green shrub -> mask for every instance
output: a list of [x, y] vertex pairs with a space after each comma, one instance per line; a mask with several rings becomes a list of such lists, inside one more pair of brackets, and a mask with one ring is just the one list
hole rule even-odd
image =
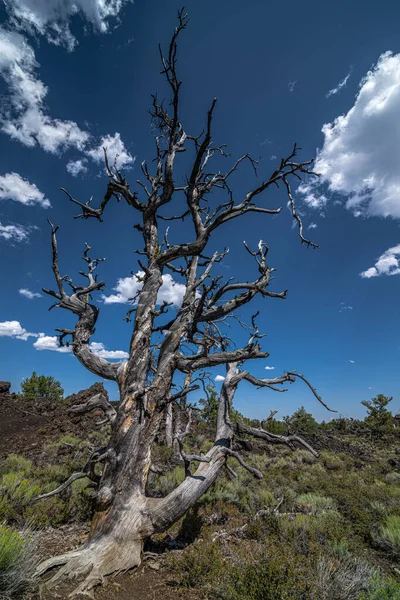
[[64, 501], [58, 496], [54, 496], [31, 504], [26, 507], [23, 514], [26, 521], [30, 523], [36, 528], [57, 527], [67, 522], [71, 513], [71, 508], [68, 501]]
[[183, 467], [177, 466], [172, 470], [168, 472], [164, 475], [156, 477], [152, 486], [151, 492], [156, 495], [165, 496], [171, 492], [185, 479], [185, 475]]
[[359, 596], [358, 600], [400, 600], [400, 583], [399, 583], [392, 579], [383, 579], [378, 575], [373, 577], [369, 583], [368, 589]]
[[33, 468], [32, 461], [22, 456], [14, 454], [10, 454], [0, 465], [0, 475], [4, 475], [10, 473], [16, 473], [20, 474], [25, 477], [31, 474]]
[[316, 600], [314, 577], [307, 557], [297, 554], [294, 548], [284, 545], [274, 538], [274, 543], [263, 547], [254, 555], [243, 554], [235, 557], [229, 569], [225, 568], [220, 572], [214, 590], [215, 597], [225, 600], [301, 600], [307, 598], [307, 600]]
[[182, 555], [172, 558], [170, 563], [172, 567], [179, 575], [180, 579], [179, 584], [184, 587], [199, 587], [219, 574], [224, 567], [221, 553], [217, 544], [203, 542], [200, 544], [194, 544]]
[[320, 600], [357, 600], [362, 592], [366, 589], [371, 579], [376, 573], [370, 566], [360, 559], [348, 555], [340, 559], [327, 556], [320, 559], [317, 566], [317, 582]]
[[34, 371], [32, 375], [24, 380], [21, 385], [21, 392], [24, 397], [28, 399], [43, 398], [62, 402], [64, 391], [60, 383], [50, 376], [38, 375]]
[[312, 514], [317, 515], [327, 511], [328, 510], [337, 510], [337, 504], [332, 498], [326, 497], [311, 493], [303, 494], [297, 497], [296, 503], [300, 510], [303, 510]]
[[22, 535], [1, 524], [0, 529], [0, 597], [7, 598], [19, 594], [33, 581], [33, 575], [35, 563], [35, 542], [32, 536], [27, 532]]
[[377, 534], [374, 535], [375, 542], [381, 547], [385, 549], [390, 553], [397, 557], [400, 557], [400, 516], [393, 515], [386, 518], [385, 525], [381, 527]]

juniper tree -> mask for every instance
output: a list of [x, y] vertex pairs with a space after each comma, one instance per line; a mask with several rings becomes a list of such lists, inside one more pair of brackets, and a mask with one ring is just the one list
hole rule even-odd
[[[297, 212], [292, 191], [292, 181], [311, 176], [313, 160], [301, 162], [297, 159], [298, 147], [282, 160], [272, 174], [257, 182], [243, 197], [238, 198], [231, 187], [231, 177], [245, 161], [256, 171], [257, 163], [249, 154], [242, 155], [224, 171], [212, 169], [215, 155], [228, 157], [224, 146], [212, 142], [212, 127], [217, 99], [212, 100], [201, 136], [189, 134], [180, 117], [180, 81], [177, 74], [177, 40], [189, 21], [181, 10], [166, 54], [160, 49], [162, 71], [171, 92], [171, 100], [168, 106], [153, 96], [151, 111], [155, 136], [155, 161], [150, 165], [142, 163], [143, 180], [138, 181], [138, 192], [133, 190], [115, 162], [111, 166], [105, 149], [105, 163], [108, 182], [105, 194], [98, 207], [78, 201], [65, 189], [69, 199], [80, 208], [79, 218], [103, 221], [113, 200], [125, 201], [132, 208], [132, 218], [141, 220], [135, 227], [142, 234], [144, 249], [139, 251], [143, 285], [126, 320], [133, 323], [128, 359], [114, 364], [92, 352], [89, 345], [100, 311], [91, 297], [106, 285], [94, 275], [101, 260], [90, 258], [90, 249], [87, 245], [83, 256], [87, 264], [86, 285], [80, 286], [60, 274], [55, 226], [51, 225], [53, 268], [57, 290], [43, 290], [55, 298], [57, 306], [72, 312], [78, 318], [74, 330], [59, 329], [61, 345], [69, 335], [73, 353], [82, 365], [98, 377], [117, 382], [120, 395], [120, 404], [115, 409], [100, 393], [76, 411], [102, 408], [111, 425], [111, 435], [107, 448], [94, 454], [81, 472], [73, 474], [67, 482], [46, 496], [59, 492], [77, 478], [89, 477], [97, 490], [95, 511], [89, 536], [81, 548], [45, 561], [38, 569], [39, 575], [56, 566], [62, 566], [52, 580], [52, 585], [67, 576], [86, 575], [76, 592], [87, 593], [108, 576], [140, 565], [144, 540], [156, 532], [163, 532], [197, 502], [225, 466], [234, 472], [227, 462], [237, 461], [257, 477], [262, 479], [262, 473], [248, 465], [231, 444], [236, 433], [246, 433], [270, 443], [285, 444], [292, 448], [299, 444], [318, 454], [298, 435], [278, 435], [230, 419], [232, 400], [240, 382], [246, 381], [257, 387], [282, 392], [281, 385], [302, 378], [317, 399], [327, 408], [311, 384], [301, 375], [291, 371], [271, 379], [258, 379], [245, 366], [246, 361], [267, 358], [269, 353], [262, 349], [260, 332], [254, 314], [248, 327], [248, 342], [241, 348], [232, 348], [224, 327], [231, 317], [255, 298], [284, 299], [287, 291], [278, 292], [270, 289], [272, 269], [268, 260], [268, 245], [263, 241], [243, 246], [259, 272], [252, 282], [225, 281], [219, 276], [213, 276], [213, 267], [225, 257], [226, 250], [207, 255], [208, 242], [230, 221], [253, 213], [266, 218], [280, 214], [281, 208], [269, 208], [264, 198], [271, 188], [280, 187], [285, 191], [293, 219], [297, 224], [301, 243], [313, 247], [317, 245], [304, 237], [301, 219]], [[183, 430], [175, 435], [186, 477], [183, 482], [163, 499], [146, 496], [146, 485], [152, 462], [152, 448], [171, 406], [176, 407], [201, 385], [204, 371], [222, 364], [227, 372], [218, 398], [218, 410], [214, 446], [204, 455], [187, 454], [182, 439], [190, 432], [191, 412], [186, 412]], [[185, 283], [185, 291], [180, 309], [168, 319], [168, 303], [158, 304], [157, 298], [165, 273], [172, 273]], [[184, 243], [173, 243], [163, 225], [178, 219], [183, 223], [189, 239]], [[192, 152], [193, 159], [184, 185], [177, 185], [176, 171], [180, 153]], [[227, 194], [226, 201], [216, 206], [212, 204], [214, 191]], [[174, 214], [173, 206], [182, 206], [182, 197], [186, 206], [181, 214]], [[180, 390], [173, 386], [179, 375], [182, 382]], [[96, 469], [98, 463], [102, 464], [101, 476]]]

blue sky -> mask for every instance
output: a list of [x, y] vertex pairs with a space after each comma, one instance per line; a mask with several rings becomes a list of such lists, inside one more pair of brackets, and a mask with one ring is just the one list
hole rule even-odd
[[[306, 11], [290, 0], [284, 6], [262, 0], [249, 1], [186, 2], [191, 21], [179, 44], [179, 75], [183, 81], [181, 118], [187, 131], [200, 133], [211, 99], [217, 96], [213, 140], [227, 144], [233, 160], [246, 152], [260, 158], [259, 178], [267, 177], [297, 141], [304, 161], [317, 154], [318, 185], [306, 181], [294, 194], [308, 237], [322, 246], [316, 251], [301, 245], [288, 210], [283, 190], [272, 190], [262, 205], [285, 208], [278, 217], [251, 215], [226, 225], [211, 243], [211, 250], [231, 249], [216, 273], [246, 281], [258, 276], [241, 241], [254, 247], [261, 238], [270, 246], [270, 263], [277, 269], [271, 290], [290, 290], [286, 300], [260, 299], [241, 313], [244, 319], [260, 308], [259, 326], [267, 335], [262, 344], [271, 357], [250, 366], [257, 377], [271, 377], [291, 369], [307, 375], [328, 404], [347, 416], [363, 416], [361, 401], [379, 393], [393, 395], [392, 411], [400, 410], [400, 324], [399, 315], [400, 279], [400, 40], [398, 29], [400, 6], [393, 1], [326, 4], [310, 1]], [[108, 206], [103, 223], [73, 219], [77, 210], [58, 189], [63, 185], [80, 201], [101, 199], [107, 183], [102, 160], [102, 144], [117, 153], [133, 190], [140, 175], [140, 163], [155, 156], [148, 111], [151, 93], [168, 94], [160, 72], [157, 43], [167, 44], [180, 6], [178, 2], [111, 0], [4, 0], [0, 13], [0, 156], [0, 239], [2, 287], [0, 317], [1, 378], [12, 381], [12, 390], [18, 391], [21, 380], [34, 370], [57, 377], [69, 394], [96, 381], [69, 353], [57, 351], [54, 328], [73, 326], [73, 316], [57, 309], [47, 312], [51, 302], [40, 287], [53, 287], [48, 217], [59, 226], [60, 270], [78, 280], [84, 241], [93, 246], [93, 253], [108, 260], [99, 266], [100, 277], [108, 283], [103, 296], [97, 295], [101, 311], [92, 349], [115, 360], [125, 356], [132, 326], [122, 320], [129, 306], [125, 301], [135, 284], [129, 274], [139, 269], [134, 250], [141, 247], [134, 211], [121, 203]], [[237, 393], [236, 407], [250, 417], [264, 417], [273, 407], [281, 417], [303, 404], [319, 419], [330, 417], [300, 381], [285, 394], [258, 391], [244, 383]], [[243, 194], [255, 184], [253, 171], [244, 165], [233, 181], [236, 195]], [[166, 279], [163, 295], [178, 304], [181, 292], [178, 281]], [[178, 237], [192, 234], [181, 225], [171, 233]], [[243, 332], [232, 329], [238, 345], [245, 340]], [[106, 383], [112, 397], [116, 397], [116, 386]], [[178, 178], [184, 176], [184, 160]], [[212, 376], [224, 375], [220, 368]]]

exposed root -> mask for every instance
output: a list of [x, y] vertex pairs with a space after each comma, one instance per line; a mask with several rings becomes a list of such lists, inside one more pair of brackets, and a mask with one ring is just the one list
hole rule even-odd
[[92, 589], [103, 583], [105, 577], [127, 571], [140, 565], [141, 561], [142, 541], [138, 540], [121, 541], [115, 540], [104, 540], [87, 544], [75, 551], [51, 558], [43, 562], [37, 567], [36, 576], [42, 575], [54, 567], [61, 566], [59, 570], [46, 584], [46, 588], [50, 589], [67, 580], [86, 575], [85, 579], [71, 593], [68, 597], [72, 598], [78, 595], [84, 595], [94, 598]]

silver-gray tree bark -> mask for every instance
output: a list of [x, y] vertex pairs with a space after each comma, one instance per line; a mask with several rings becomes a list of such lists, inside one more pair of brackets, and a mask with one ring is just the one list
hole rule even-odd
[[[256, 204], [263, 194], [280, 183], [286, 192], [292, 216], [297, 223], [301, 242], [308, 246], [317, 247], [303, 236], [302, 223], [296, 209], [290, 182], [293, 177], [313, 176], [312, 161], [297, 162], [297, 145], [269, 176], [250, 189], [244, 197], [237, 200], [230, 186], [231, 175], [246, 161], [255, 172], [258, 163], [247, 154], [241, 156], [224, 172], [213, 172], [211, 166], [214, 155], [227, 156], [224, 146], [212, 143], [211, 128], [216, 102], [214, 98], [208, 111], [204, 132], [196, 137], [188, 134], [179, 117], [180, 86], [176, 70], [177, 38], [187, 25], [187, 16], [181, 12], [166, 55], [161, 50], [162, 72], [171, 89], [171, 102], [168, 109], [154, 97], [151, 110], [155, 131], [155, 172], [142, 162], [143, 183], [139, 181], [142, 197], [132, 190], [116, 163], [110, 167], [105, 150], [106, 170], [109, 180], [104, 198], [97, 209], [80, 202], [64, 189], [68, 196], [82, 211], [79, 217], [101, 220], [111, 199], [125, 200], [140, 221], [135, 227], [142, 233], [144, 247], [139, 265], [144, 274], [142, 288], [126, 318], [129, 324], [134, 313], [128, 360], [114, 364], [93, 353], [89, 345], [99, 314], [99, 308], [93, 303], [92, 295], [106, 284], [98, 281], [95, 272], [100, 260], [89, 257], [90, 247], [86, 246], [83, 257], [87, 264], [86, 285], [75, 285], [69, 277], [60, 275], [56, 234], [57, 228], [52, 225], [53, 270], [58, 290], [44, 290], [56, 299], [56, 305], [75, 314], [78, 322], [73, 330], [60, 329], [60, 345], [70, 335], [74, 355], [90, 371], [100, 377], [117, 382], [121, 395], [117, 410], [101, 396], [96, 396], [85, 406], [76, 407], [78, 411], [102, 408], [112, 430], [108, 447], [94, 454], [80, 475], [88, 477], [97, 489], [96, 508], [88, 540], [77, 550], [46, 561], [37, 568], [39, 575], [56, 566], [62, 566], [52, 580], [53, 585], [65, 577], [86, 575], [76, 592], [87, 593], [106, 576], [130, 569], [140, 564], [144, 540], [156, 532], [164, 531], [187, 511], [212, 484], [228, 460], [237, 460], [259, 478], [263, 475], [245, 463], [241, 455], [232, 449], [233, 436], [244, 427], [231, 422], [229, 416], [234, 394], [241, 381], [246, 380], [256, 386], [282, 392], [281, 384], [302, 378], [320, 403], [322, 399], [304, 377], [291, 371], [272, 379], [257, 379], [242, 367], [246, 360], [269, 357], [259, 344], [261, 338], [254, 315], [248, 328], [249, 338], [244, 348], [232, 349], [224, 326], [237, 310], [257, 297], [285, 299], [287, 293], [269, 290], [272, 270], [267, 260], [268, 246], [261, 240], [254, 251], [245, 243], [245, 249], [255, 262], [259, 275], [251, 282], [224, 281], [212, 275], [212, 266], [223, 259], [227, 250], [207, 256], [206, 249], [210, 238], [228, 222], [254, 212], [263, 216], [278, 215], [282, 208], [270, 208]], [[215, 444], [204, 456], [185, 454], [182, 440], [190, 429], [190, 414], [185, 429], [174, 434], [186, 472], [185, 480], [165, 498], [146, 497], [146, 484], [152, 460], [152, 448], [159, 429], [167, 423], [167, 440], [172, 444], [172, 405], [183, 400], [199, 386], [203, 371], [218, 365], [226, 365], [226, 375], [220, 394]], [[169, 311], [167, 303], [159, 305], [157, 299], [165, 272], [182, 278], [186, 288], [181, 307], [167, 322], [158, 325], [157, 320]], [[187, 243], [171, 243], [163, 224], [176, 219], [190, 224], [195, 233]], [[246, 426], [245, 432], [271, 443], [298, 444], [315, 451], [299, 436], [279, 436]], [[184, 186], [175, 184], [178, 154], [192, 150], [192, 165]], [[183, 197], [186, 204], [183, 214], [166, 216], [161, 212]], [[227, 192], [227, 201], [212, 208], [211, 192]], [[181, 390], [177, 391], [173, 381], [179, 373], [186, 376]], [[95, 467], [98, 463], [102, 464], [101, 477]]]

